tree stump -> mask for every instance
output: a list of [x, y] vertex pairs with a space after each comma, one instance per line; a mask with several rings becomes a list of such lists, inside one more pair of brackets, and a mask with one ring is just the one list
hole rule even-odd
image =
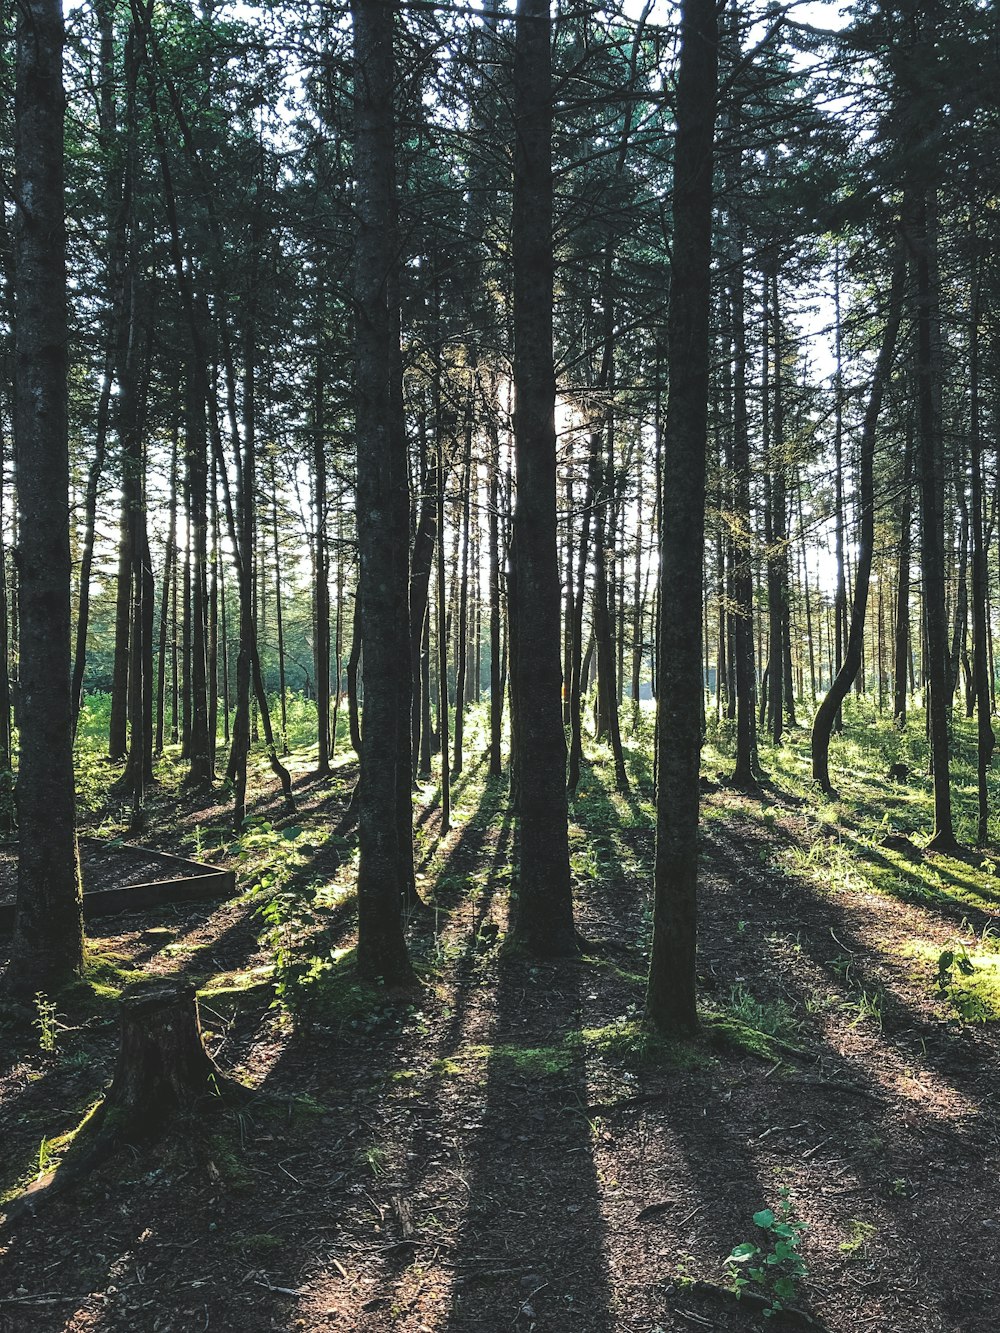
[[244, 1098], [248, 1091], [223, 1074], [204, 1048], [195, 988], [188, 982], [173, 980], [140, 981], [124, 990], [120, 999], [120, 1047], [113, 1083], [95, 1116], [97, 1133], [112, 1133], [114, 1138], [134, 1142], [155, 1137], [172, 1117], [197, 1111], [209, 1097], [229, 1102]]
[[146, 980], [125, 988], [120, 999], [120, 1047], [113, 1081], [104, 1099], [81, 1126], [64, 1160], [54, 1171], [34, 1182], [0, 1219], [0, 1228], [36, 1211], [50, 1199], [65, 1192], [124, 1143], [137, 1144], [154, 1140], [177, 1118], [196, 1115], [208, 1106], [241, 1104], [251, 1095], [250, 1090], [223, 1074], [204, 1048], [195, 989], [189, 982], [173, 980]]

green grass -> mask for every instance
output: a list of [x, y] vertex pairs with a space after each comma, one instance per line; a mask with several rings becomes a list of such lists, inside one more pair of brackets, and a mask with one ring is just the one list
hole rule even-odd
[[[845, 731], [831, 740], [829, 769], [838, 796], [828, 800], [812, 782], [808, 729], [799, 729], [776, 748], [761, 737], [760, 756], [778, 797], [790, 797], [801, 803], [802, 816], [813, 824], [813, 834], [785, 844], [776, 856], [781, 867], [825, 893], [846, 891], [883, 894], [960, 916], [964, 908], [976, 908], [992, 913], [1000, 910], [1000, 881], [995, 877], [995, 860], [924, 853], [933, 827], [933, 780], [928, 776], [924, 716], [919, 709], [911, 710], [906, 730], [901, 733], [887, 714], [879, 715], [870, 701], [851, 697], [845, 705]], [[951, 778], [955, 833], [964, 846], [973, 846], [976, 828], [975, 725], [956, 710], [953, 723]], [[730, 724], [711, 722], [703, 756], [703, 771], [730, 771], [735, 745]], [[738, 816], [764, 831], [776, 830], [780, 818], [766, 791], [758, 807], [741, 810]], [[1000, 771], [989, 776], [991, 820], [988, 831], [993, 844], [1000, 839]], [[904, 784], [888, 780], [890, 766], [903, 762], [912, 770]], [[708, 815], [731, 823], [735, 812], [719, 804]], [[910, 846], [891, 845], [899, 835], [908, 839]]]
[[785, 1001], [760, 1001], [744, 985], [735, 985], [718, 1007], [705, 1006], [704, 1021], [710, 1040], [725, 1047], [771, 1062], [789, 1055], [800, 1055], [804, 1052], [800, 1040], [800, 1023], [792, 1006]]

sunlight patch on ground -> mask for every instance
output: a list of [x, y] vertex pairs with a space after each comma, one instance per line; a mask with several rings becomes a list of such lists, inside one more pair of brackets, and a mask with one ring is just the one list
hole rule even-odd
[[943, 950], [939, 943], [916, 938], [907, 942], [901, 952], [920, 963], [915, 970], [915, 979], [937, 992], [953, 1018], [972, 1023], [984, 1023], [1000, 1020], [1000, 953], [987, 947], [993, 940], [989, 937], [984, 941], [970, 941], [952, 940]]

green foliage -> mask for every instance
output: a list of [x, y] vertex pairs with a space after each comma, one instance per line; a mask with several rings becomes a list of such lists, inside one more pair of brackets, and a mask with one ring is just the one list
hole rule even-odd
[[39, 1146], [37, 1158], [37, 1177], [41, 1178], [52, 1170], [58, 1159], [58, 1153], [52, 1140], [43, 1137]]
[[39, 1047], [44, 1054], [52, 1054], [56, 1051], [57, 1035], [56, 1004], [52, 1001], [42, 992], [37, 992], [34, 998], [35, 1017], [32, 1024], [38, 1033]]
[[272, 956], [275, 982], [275, 1004], [298, 1013], [305, 1003], [307, 996], [325, 972], [333, 966], [332, 954], [325, 958], [313, 952], [312, 939], [317, 920], [314, 908], [315, 894], [306, 892], [273, 893], [257, 910], [266, 927], [263, 939]]
[[716, 1042], [771, 1062], [786, 1054], [801, 1054], [803, 1048], [796, 1041], [800, 1031], [800, 1025], [789, 1003], [779, 1000], [767, 1002], [759, 1000], [742, 984], [734, 985], [718, 1009], [706, 1009], [706, 1024], [711, 1038]]
[[734, 1247], [724, 1264], [730, 1268], [732, 1289], [738, 1298], [749, 1288], [756, 1288], [768, 1303], [764, 1312], [766, 1317], [778, 1313], [797, 1297], [800, 1284], [809, 1273], [798, 1249], [808, 1225], [796, 1217], [788, 1188], [782, 1188], [776, 1210], [764, 1209], [754, 1214], [753, 1221], [763, 1235], [759, 1242], [745, 1241]]
[[848, 1239], [840, 1244], [839, 1248], [841, 1252], [850, 1257], [854, 1256], [865, 1246], [867, 1242], [876, 1232], [876, 1227], [872, 1224], [854, 1217], [851, 1221], [851, 1233]]
[[937, 986], [942, 995], [946, 995], [955, 984], [956, 974], [965, 977], [973, 976], [976, 970], [964, 945], [959, 944], [957, 949], [947, 949], [941, 952], [937, 961], [937, 974], [935, 980]]
[[920, 973], [926, 977], [925, 966], [932, 969], [931, 984], [941, 1000], [946, 1001], [955, 1019], [966, 1022], [994, 1022], [1000, 1020], [1000, 953], [997, 949], [995, 937], [987, 930], [979, 939], [968, 944], [956, 938], [943, 952], [935, 943], [917, 940], [910, 943], [907, 951], [921, 961]]

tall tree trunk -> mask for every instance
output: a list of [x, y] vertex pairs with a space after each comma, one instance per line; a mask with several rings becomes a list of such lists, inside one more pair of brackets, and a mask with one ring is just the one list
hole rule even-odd
[[162, 754], [164, 744], [166, 703], [166, 684], [171, 593], [176, 584], [177, 505], [178, 483], [179, 428], [175, 406], [172, 432], [171, 455], [169, 482], [170, 491], [168, 532], [164, 564], [160, 610], [158, 641], [156, 701], [156, 733], [154, 747], [155, 754]]
[[552, 103], [549, 0], [518, 0], [513, 73], [515, 143], [512, 222], [516, 499], [514, 514], [516, 649], [511, 665], [516, 679], [519, 810], [519, 864], [514, 937], [531, 952], [550, 956], [577, 952], [569, 869], [565, 738], [561, 716], [560, 601], [556, 527], [555, 379], [552, 340], [553, 276], [553, 210], [551, 144]]
[[751, 469], [746, 382], [748, 359], [746, 336], [744, 266], [744, 231], [742, 217], [731, 202], [728, 217], [729, 225], [730, 289], [733, 335], [733, 481], [734, 492], [733, 583], [735, 605], [733, 653], [735, 661], [736, 708], [736, 760], [732, 784], [745, 789], [755, 786], [759, 777], [755, 691], [753, 592], [753, 535], [751, 513]]
[[191, 659], [190, 678], [191, 700], [191, 727], [186, 784], [196, 789], [208, 788], [214, 779], [209, 731], [208, 662], [208, 477], [206, 411], [207, 384], [204, 369], [194, 356], [189, 364], [187, 388], [186, 426], [186, 458], [190, 504], [191, 598]]
[[152, 779], [152, 756], [153, 638], [155, 589], [149, 549], [146, 500], [144, 435], [146, 388], [141, 381], [149, 376], [145, 295], [140, 287], [133, 253], [126, 260], [128, 271], [126, 282], [129, 295], [129, 333], [124, 355], [115, 372], [118, 382], [118, 432], [122, 449], [123, 486], [127, 515], [131, 597], [128, 670], [128, 757], [120, 788], [132, 797], [132, 828], [137, 830], [142, 826], [145, 787]]
[[652, 952], [646, 998], [646, 1018], [657, 1031], [680, 1034], [697, 1028], [696, 970], [699, 786], [702, 698], [701, 623], [709, 377], [709, 323], [711, 296], [712, 168], [718, 69], [718, 32], [715, 0], [682, 0], [680, 58], [676, 102], [673, 208], [673, 259], [668, 320], [669, 390], [665, 435], [671, 446], [665, 453], [660, 536], [661, 606], [658, 661], [656, 839]]
[[[414, 979], [401, 926], [400, 905], [408, 884], [401, 872], [406, 850], [399, 847], [398, 787], [404, 777], [408, 800], [411, 772], [397, 773], [401, 751], [399, 728], [405, 727], [408, 748], [410, 719], [401, 715], [399, 673], [409, 673], [406, 649], [401, 656], [400, 623], [408, 602], [406, 538], [401, 560], [391, 545], [398, 544], [399, 468], [394, 452], [403, 442], [396, 422], [394, 330], [398, 327], [387, 296], [396, 262], [393, 93], [394, 77], [393, 30], [396, 4], [373, 0], [352, 0], [354, 35], [354, 158], [358, 228], [355, 248], [357, 503], [361, 613], [364, 636], [364, 719], [359, 790], [358, 967], [362, 975], [381, 978], [387, 985], [413, 985]], [[402, 480], [405, 499], [405, 455]], [[387, 531], [396, 541], [386, 543]]]
[[352, 747], [360, 758], [362, 747], [359, 701], [359, 670], [362, 658], [362, 608], [360, 592], [356, 589], [354, 611], [352, 619], [352, 635], [351, 646], [346, 666], [346, 674], [348, 701], [349, 729]]
[[896, 596], [893, 671], [893, 716], [897, 726], [902, 729], [906, 723], [908, 692], [908, 670], [910, 651], [910, 611], [912, 496], [913, 443], [913, 411], [907, 410], [900, 525], [899, 557]]
[[128, 695], [129, 637], [131, 622], [132, 575], [133, 561], [130, 545], [130, 525], [128, 507], [127, 488], [123, 478], [119, 528], [119, 533], [112, 685], [109, 727], [108, 758], [115, 762], [126, 759], [128, 751]]
[[[224, 629], [220, 624], [220, 588], [221, 576], [219, 519], [217, 497], [217, 472], [216, 461], [213, 457], [210, 473], [209, 494], [212, 547], [210, 565], [208, 678], [209, 684], [209, 720], [208, 731], [210, 767], [213, 775], [215, 771], [217, 747], [219, 701], [219, 658], [220, 636], [223, 641], [223, 653], [225, 652]], [[228, 713], [225, 723], [228, 738]]]
[[469, 629], [469, 575], [471, 531], [473, 402], [471, 394], [466, 409], [464, 428], [464, 457], [460, 496], [461, 518], [461, 565], [459, 576], [458, 635], [456, 661], [456, 696], [453, 776], [458, 777], [463, 771], [464, 714], [467, 694], [468, 666], [467, 660]]
[[977, 794], [978, 798], [977, 845], [985, 844], [988, 834], [988, 802], [987, 779], [996, 740], [991, 723], [991, 705], [988, 678], [987, 628], [988, 622], [987, 595], [987, 560], [983, 490], [983, 445], [981, 429], [979, 333], [982, 257], [977, 255], [974, 264], [970, 318], [970, 341], [969, 364], [971, 472], [973, 669], [977, 722]]
[[779, 744], [783, 736], [785, 712], [789, 707], [786, 688], [785, 652], [788, 629], [788, 571], [786, 469], [783, 423], [783, 374], [781, 360], [780, 314], [778, 298], [778, 278], [775, 272], [770, 274], [764, 290], [765, 319], [764, 356], [766, 363], [773, 349], [773, 376], [765, 375], [764, 394], [768, 391], [767, 379], [771, 378], [772, 399], [770, 421], [769, 460], [770, 492], [770, 523], [767, 571], [769, 626], [768, 694], [771, 737], [774, 744]]
[[15, 923], [5, 990], [29, 996], [41, 991], [50, 994], [83, 967], [83, 939], [80, 878], [76, 846], [70, 674], [70, 561], [68, 475], [66, 270], [65, 262], [62, 52], [64, 20], [57, 0], [27, 0], [17, 7], [15, 170], [20, 193], [14, 221], [15, 361], [14, 442], [18, 482], [20, 709], [18, 884]]
[[411, 765], [415, 777], [420, 765], [424, 694], [422, 666], [422, 650], [428, 618], [429, 590], [433, 563], [437, 525], [437, 487], [439, 483], [436, 444], [433, 451], [428, 451], [426, 435], [426, 414], [422, 412], [420, 426], [420, 442], [421, 496], [412, 552], [409, 600], [410, 667], [413, 684], [413, 703], [411, 721]]
[[[116, 143], [118, 131], [115, 99], [114, 0], [101, 0], [96, 6], [100, 35], [100, 143], [108, 167], [105, 182], [105, 214], [109, 235], [106, 265], [106, 283], [109, 302], [103, 381], [95, 420], [95, 451], [88, 473], [84, 503], [84, 532], [79, 579], [79, 593], [72, 678], [73, 724], [75, 734], [82, 702], [89, 626], [91, 581], [95, 544], [99, 485], [104, 468], [111, 417], [113, 379], [118, 347], [125, 335], [124, 255], [133, 181], [129, 155], [118, 152]], [[135, 41], [130, 29], [125, 48], [126, 118], [130, 137], [134, 134], [136, 83]], [[113, 758], [125, 757], [125, 731], [114, 742]]]
[[569, 685], [570, 705], [570, 739], [567, 788], [572, 794], [578, 787], [583, 756], [582, 735], [582, 700], [586, 674], [583, 669], [583, 626], [586, 597], [586, 578], [590, 549], [590, 535], [595, 516], [600, 468], [600, 436], [595, 430], [590, 434], [588, 462], [581, 527], [577, 552], [577, 570], [571, 629], [571, 673]]
[[488, 463], [488, 535], [489, 557], [490, 643], [490, 710], [489, 777], [498, 778], [502, 771], [501, 747], [504, 687], [503, 680], [501, 630], [501, 598], [499, 434], [495, 411], [491, 410], [489, 420], [490, 453]]
[[[949, 710], [953, 705], [955, 692], [958, 687], [962, 661], [967, 655], [966, 651], [969, 605], [968, 582], [968, 562], [970, 538], [969, 506], [964, 481], [960, 481], [956, 489], [960, 521], [957, 555], [958, 563], [954, 612], [951, 641], [948, 659], [948, 692]], [[959, 462], [958, 476], [963, 479], [966, 471], [965, 461], [962, 457]]]
[[451, 828], [451, 785], [449, 735], [448, 647], [445, 535], [445, 474], [443, 432], [438, 421], [436, 432], [436, 462], [437, 484], [436, 495], [438, 540], [437, 549], [436, 623], [438, 699], [437, 715], [439, 747], [441, 758], [440, 784], [441, 794], [441, 811], [440, 830], [443, 835]]
[[944, 469], [943, 446], [936, 380], [941, 370], [935, 348], [938, 341], [935, 244], [928, 199], [932, 187], [925, 185], [916, 188], [911, 226], [907, 228], [916, 282], [918, 449], [921, 505], [921, 559], [927, 644], [927, 676], [930, 695], [928, 712], [934, 783], [934, 830], [928, 846], [936, 850], [951, 850], [958, 846], [952, 825], [950, 779], [950, 706], [944, 560]]
[[610, 597], [607, 578], [607, 528], [613, 508], [612, 497], [614, 486], [614, 424], [613, 411], [609, 410], [607, 419], [608, 445], [602, 490], [602, 501], [596, 519], [595, 542], [594, 630], [598, 660], [598, 675], [603, 684], [607, 732], [611, 744], [615, 770], [617, 791], [627, 793], [629, 789], [620, 732], [618, 701], [618, 691], [613, 634], [610, 611]]
[[849, 632], [844, 660], [827, 694], [819, 706], [813, 723], [811, 743], [812, 774], [825, 793], [832, 794], [833, 790], [829, 774], [829, 744], [837, 715], [861, 666], [862, 648], [874, 548], [874, 458], [876, 434], [883, 398], [890, 378], [902, 313], [905, 288], [905, 267], [898, 256], [893, 267], [884, 332], [872, 380], [861, 436], [858, 483], [859, 523], [857, 569]]
[[[282, 755], [288, 755], [287, 684], [285, 662], [284, 609], [283, 610], [281, 549], [279, 538], [276, 462], [272, 453], [270, 463], [272, 536], [275, 577], [275, 607], [279, 686], [280, 731]], [[326, 734], [329, 742], [329, 729]]]
[[636, 505], [636, 519], [633, 584], [631, 677], [630, 690], [632, 709], [631, 727], [633, 734], [638, 730], [640, 715], [641, 675], [643, 652], [643, 632], [644, 590], [642, 581], [643, 485], [642, 464], [640, 455]]
[[325, 406], [325, 360], [323, 344], [325, 324], [325, 291], [321, 283], [318, 294], [317, 333], [313, 435], [313, 473], [314, 487], [313, 504], [315, 529], [314, 662], [316, 689], [318, 753], [316, 773], [321, 779], [330, 775], [329, 735], [330, 731], [330, 622], [327, 476]]
[[[835, 325], [835, 349], [836, 363], [834, 383], [835, 511], [835, 553], [836, 575], [834, 599], [835, 662], [835, 679], [843, 667], [848, 615], [846, 572], [843, 470], [843, 407], [842, 328], [840, 290], [840, 256], [839, 247], [835, 250], [834, 273]], [[839, 733], [842, 729], [842, 712], [839, 707], [832, 728]]]

